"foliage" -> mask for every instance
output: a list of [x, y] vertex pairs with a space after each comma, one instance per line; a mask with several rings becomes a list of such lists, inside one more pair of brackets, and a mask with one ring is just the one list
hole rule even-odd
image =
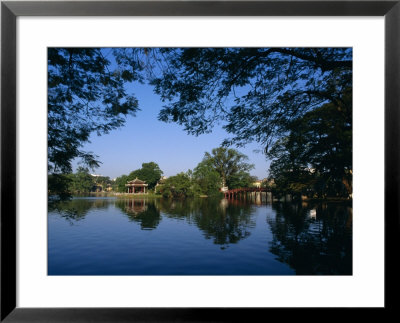
[[[61, 190], [69, 186], [60, 182], [71, 172], [71, 160], [79, 157], [87, 167], [93, 168], [98, 166], [99, 162], [93, 152], [86, 152], [81, 149], [92, 134], [102, 135], [122, 126], [127, 115], [133, 115], [139, 109], [137, 99], [126, 91], [126, 84], [135, 81], [143, 82], [145, 73], [155, 90], [165, 104], [159, 114], [159, 119], [166, 122], [175, 122], [183, 126], [187, 133], [197, 135], [210, 132], [216, 123], [221, 123], [231, 137], [224, 140], [223, 146], [205, 154], [203, 161], [218, 173], [224, 186], [231, 188], [246, 186], [253, 180], [248, 173], [253, 166], [245, 162], [246, 156], [232, 149], [224, 148], [234, 144], [242, 146], [252, 141], [258, 142], [268, 157], [272, 159], [270, 173], [274, 178], [277, 192], [283, 193], [289, 191], [301, 194], [316, 194], [320, 196], [350, 196], [352, 189], [351, 133], [352, 129], [352, 48], [194, 48], [110, 49], [107, 55], [104, 49], [94, 48], [48, 48], [48, 152], [49, 192], [68, 193]], [[182, 189], [167, 185], [170, 196], [184, 196], [201, 192], [215, 192], [217, 177], [211, 169], [207, 169], [202, 166], [192, 175], [184, 174], [189, 180], [191, 188], [186, 190], [182, 173], [175, 179]], [[156, 163], [143, 163], [142, 168], [118, 178], [114, 185], [116, 191], [125, 192], [125, 181], [137, 177], [147, 182], [152, 189], [162, 174]], [[85, 190], [88, 188], [74, 186], [73, 190]]]
[[128, 176], [126, 175], [122, 175], [118, 177], [117, 177], [114, 182], [113, 185], [113, 190], [117, 192], [123, 193], [127, 191], [125, 184], [128, 182]]
[[236, 185], [247, 183], [244, 178], [250, 179], [249, 171], [254, 168], [254, 165], [247, 163], [248, 157], [234, 149], [230, 149], [223, 147], [219, 147], [212, 149], [211, 153], [206, 152], [203, 159], [203, 162], [209, 165], [217, 172], [218, 172], [222, 180], [222, 185], [225, 186], [227, 185], [230, 189], [240, 187], [244, 187]]
[[270, 168], [270, 174], [275, 180], [279, 192], [292, 192], [306, 195], [315, 194], [319, 197], [336, 196], [348, 197], [352, 192], [352, 134], [351, 95], [347, 95], [339, 106], [332, 103], [326, 104], [304, 115], [291, 123], [288, 135], [277, 142], [268, 154], [272, 161]]
[[117, 67], [113, 67], [110, 60], [105, 57], [103, 49], [95, 48], [48, 48], [48, 171], [55, 173], [68, 173], [72, 172], [71, 161], [75, 158], [81, 158], [86, 165], [92, 168], [98, 167], [99, 162], [93, 152], [86, 152], [81, 149], [84, 143], [89, 142], [89, 136], [93, 133], [99, 135], [106, 134], [124, 124], [126, 115], [134, 115], [138, 108], [138, 100], [132, 95], [128, 95], [125, 88], [126, 83], [136, 80], [141, 80], [140, 67], [133, 58], [127, 64], [123, 49], [114, 49]]
[[147, 183], [149, 189], [153, 189], [162, 176], [163, 172], [159, 167], [158, 163], [152, 162], [147, 163], [142, 163], [142, 168], [133, 171], [128, 175], [122, 175], [116, 178], [113, 184], [113, 189], [117, 192], [123, 193], [127, 191], [125, 184], [129, 181], [133, 180], [137, 178]]
[[111, 183], [110, 177], [98, 176], [94, 176], [89, 173], [89, 169], [84, 167], [78, 167], [76, 173], [62, 174], [48, 174], [49, 191], [49, 195], [58, 195], [60, 199], [64, 200], [70, 198], [74, 194], [81, 194], [88, 193], [96, 191], [100, 186], [102, 191], [106, 190], [107, 185]]
[[[259, 142], [267, 156], [273, 159], [270, 172], [275, 180], [277, 193], [292, 192], [299, 194], [317, 194], [321, 196], [350, 196], [352, 188], [352, 169], [351, 162], [352, 144], [351, 139], [352, 119], [352, 48], [173, 48], [171, 49], [158, 49], [162, 71], [161, 75], [154, 75], [151, 82], [155, 87], [155, 91], [166, 104], [159, 114], [159, 119], [166, 122], [175, 122], [184, 126], [188, 133], [196, 135], [210, 132], [214, 124], [222, 121], [225, 129], [233, 136], [223, 142], [224, 146], [234, 144], [241, 146], [252, 141]], [[228, 176], [219, 171], [224, 181], [232, 188], [240, 184], [236, 181], [230, 181]], [[271, 153], [269, 147], [274, 147]]]
[[48, 195], [51, 196], [58, 196], [58, 198], [62, 200], [66, 200], [70, 198], [71, 196], [71, 192], [69, 191], [71, 183], [71, 179], [68, 175], [62, 174], [49, 174], [48, 177]]
[[240, 171], [236, 173], [231, 175], [229, 179], [227, 181], [227, 185], [229, 189], [240, 188], [251, 187], [253, 184], [257, 179], [256, 177], [252, 176], [247, 172], [243, 171]]
[[180, 198], [191, 197], [196, 195], [196, 192], [198, 195], [198, 188], [193, 182], [189, 175], [189, 174], [182, 172], [178, 174], [170, 177], [166, 179], [163, 185], [161, 192], [163, 196], [169, 198], [169, 197]]
[[183, 197], [203, 195], [212, 196], [218, 195], [221, 188], [225, 182], [233, 188], [240, 187], [249, 187], [256, 180], [247, 172], [255, 166], [245, 162], [248, 157], [233, 149], [229, 149], [222, 147], [212, 149], [211, 153], [206, 152], [202, 161], [196, 167], [193, 172], [190, 170], [186, 173], [180, 173], [175, 176], [170, 177], [164, 181], [162, 186], [158, 188], [159, 192], [165, 197]]
[[153, 189], [162, 176], [163, 172], [160, 168], [158, 164], [154, 162], [151, 162], [147, 163], [142, 163], [142, 168], [132, 171], [128, 176], [128, 181], [137, 178], [144, 181], [148, 184], [148, 189]]
[[94, 177], [90, 175], [89, 170], [88, 168], [80, 167], [79, 166], [75, 174], [70, 174], [68, 175], [71, 180], [70, 185], [70, 191], [77, 194], [88, 193], [92, 191], [95, 184]]
[[166, 104], [159, 114], [159, 119], [168, 122], [175, 122], [184, 126], [188, 133], [197, 135], [209, 132], [218, 119], [225, 122], [224, 128], [234, 137], [224, 143], [243, 145], [251, 141], [260, 142], [267, 152], [272, 143], [287, 132], [287, 124], [324, 103], [331, 102], [337, 104], [342, 102], [344, 90], [352, 87], [352, 48], [166, 48], [154, 50], [159, 52], [159, 63], [163, 67], [161, 76], [153, 76], [152, 83], [155, 87], [155, 91]]
[[204, 160], [197, 165], [193, 172], [193, 179], [199, 187], [201, 194], [210, 196], [218, 194], [220, 188], [222, 184], [222, 180], [220, 175], [212, 166], [209, 160]]
[[102, 191], [106, 191], [108, 189], [109, 185], [112, 186], [112, 182], [110, 178], [107, 176], [96, 176], [93, 178], [94, 186], [99, 187], [100, 187]]

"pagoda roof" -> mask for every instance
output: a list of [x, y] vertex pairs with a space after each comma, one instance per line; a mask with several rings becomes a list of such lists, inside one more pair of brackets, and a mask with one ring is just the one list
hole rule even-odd
[[126, 185], [147, 185], [146, 182], [141, 180], [137, 178], [133, 179], [135, 180], [128, 181]]

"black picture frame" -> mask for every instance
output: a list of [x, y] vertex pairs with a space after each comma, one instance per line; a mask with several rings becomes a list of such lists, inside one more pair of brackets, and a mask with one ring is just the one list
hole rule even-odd
[[[371, 319], [375, 315], [381, 319], [382, 311], [396, 310], [395, 296], [390, 290], [396, 291], [398, 284], [395, 261], [398, 256], [399, 236], [399, 161], [400, 81], [400, 0], [390, 1], [274, 1], [260, 0], [256, 1], [80, 1], [67, 2], [51, 1], [2, 1], [1, 6], [1, 287], [1, 322], [93, 322], [147, 322], [224, 321], [231, 322], [246, 317], [246, 321], [258, 320], [259, 315], [265, 315], [265, 311], [278, 312], [280, 316], [286, 314], [287, 308], [233, 308], [66, 308], [16, 308], [17, 291], [16, 278], [16, 166], [17, 161], [16, 150], [16, 20], [18, 16], [384, 16], [385, 22], [385, 190], [385, 308], [369, 309], [368, 315]], [[327, 308], [330, 317], [339, 316], [336, 311]], [[305, 309], [291, 309], [303, 315]]]

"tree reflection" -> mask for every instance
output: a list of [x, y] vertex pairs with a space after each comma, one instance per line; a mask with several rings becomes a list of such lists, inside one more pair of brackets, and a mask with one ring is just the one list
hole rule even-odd
[[250, 235], [250, 228], [254, 227], [255, 223], [251, 216], [254, 212], [253, 207], [249, 204], [235, 200], [231, 202], [219, 199], [187, 199], [173, 201], [163, 200], [157, 201], [158, 206], [162, 212], [171, 218], [185, 219], [189, 223], [196, 225], [203, 233], [206, 239], [213, 239], [214, 244], [223, 245], [227, 245], [238, 242]]
[[115, 206], [122, 210], [124, 214], [126, 214], [129, 220], [140, 224], [142, 230], [151, 230], [157, 228], [161, 220], [161, 216], [160, 212], [156, 207], [153, 201], [151, 201], [144, 199], [128, 199], [124, 200], [116, 200]]
[[54, 212], [59, 214], [63, 218], [70, 222], [70, 224], [74, 224], [74, 222], [83, 220], [86, 216], [90, 209], [106, 209], [109, 205], [109, 201], [100, 199], [78, 199], [80, 198], [66, 201], [48, 201], [48, 212]]
[[169, 218], [172, 218], [184, 220], [184, 219], [191, 223], [191, 215], [194, 211], [200, 207], [202, 200], [200, 199], [183, 199], [179, 200], [169, 199], [159, 199], [155, 201], [155, 206]]
[[267, 218], [273, 237], [270, 247], [270, 251], [277, 256], [279, 261], [289, 264], [294, 269], [298, 275], [313, 275], [317, 274], [330, 275], [341, 274], [352, 275], [352, 210], [351, 206], [332, 204], [304, 205], [283, 203], [285, 204], [274, 204], [273, 208], [276, 212], [276, 216]]
[[[197, 225], [204, 233], [204, 234], [207, 239], [212, 239], [215, 244], [225, 245], [239, 242], [241, 240], [247, 238], [250, 234], [250, 228], [255, 228], [255, 222], [251, 216], [254, 212], [253, 206], [239, 201], [235, 201], [224, 205], [219, 201], [214, 201], [214, 203], [203, 203], [202, 206], [193, 216]], [[242, 204], [239, 207], [238, 203]]]

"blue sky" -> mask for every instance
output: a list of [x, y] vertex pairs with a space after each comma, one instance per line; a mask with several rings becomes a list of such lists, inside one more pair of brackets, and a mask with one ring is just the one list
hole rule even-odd
[[[153, 93], [153, 87], [146, 85], [131, 84], [132, 91], [138, 99], [140, 110], [135, 117], [129, 116], [127, 117], [125, 126], [113, 131], [109, 134], [99, 137], [93, 134], [89, 142], [82, 148], [86, 151], [91, 151], [97, 155], [102, 164], [94, 173], [113, 178], [126, 174], [141, 167], [141, 163], [153, 161], [159, 165], [165, 176], [173, 176], [180, 172], [192, 169], [202, 160], [204, 153], [218, 147], [228, 135], [220, 126], [216, 126], [211, 133], [198, 136], [189, 135], [184, 131], [182, 126], [172, 123], [165, 123], [157, 120], [157, 116], [163, 104], [157, 95]], [[264, 154], [253, 151], [261, 148], [259, 144], [254, 143], [242, 148], [235, 148], [249, 157], [248, 162], [255, 165], [255, 169], [250, 173], [260, 179], [267, 177], [267, 172], [269, 165]], [[79, 161], [75, 160], [73, 164], [75, 169]]]

